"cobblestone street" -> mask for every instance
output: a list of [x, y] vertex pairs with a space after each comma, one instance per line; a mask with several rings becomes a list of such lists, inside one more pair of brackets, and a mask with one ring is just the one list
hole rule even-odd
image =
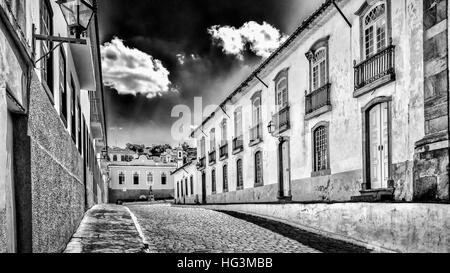
[[234, 213], [225, 213], [196, 208], [185, 208], [167, 205], [128, 205], [129, 209], [135, 214], [149, 245], [150, 252], [176, 253], [273, 253], [306, 253], [329, 252], [368, 252], [367, 249], [300, 230], [291, 226], [262, 218]]
[[369, 252], [368, 249], [301, 230], [289, 225], [259, 217], [232, 212], [221, 212], [203, 209], [198, 207], [179, 207], [168, 204], [150, 204], [140, 203], [123, 206], [111, 205], [97, 205], [87, 212], [77, 231], [72, 238], [65, 251], [67, 253], [216, 253], [318, 253], [322, 252], [331, 253], [354, 253]]

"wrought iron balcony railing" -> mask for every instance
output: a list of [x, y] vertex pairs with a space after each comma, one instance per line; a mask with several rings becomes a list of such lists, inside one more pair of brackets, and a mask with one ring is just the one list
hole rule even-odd
[[209, 155], [209, 164], [215, 164], [217, 159], [216, 158], [216, 150], [214, 150], [210, 152]]
[[290, 129], [290, 107], [286, 106], [277, 113], [278, 114], [273, 115], [272, 121], [274, 126], [275, 126], [275, 134], [278, 134]]
[[330, 94], [331, 84], [329, 83], [312, 92], [306, 95], [305, 99], [306, 103], [306, 114], [310, 114], [319, 109], [325, 106], [331, 105]]
[[395, 77], [395, 46], [391, 44], [382, 51], [381, 51], [358, 64], [355, 64], [354, 71], [355, 69], [355, 91], [375, 82], [380, 79], [384, 77], [389, 75], [394, 76], [392, 79], [396, 78]]
[[220, 159], [224, 159], [228, 157], [228, 142], [224, 142], [220, 147], [219, 152]]
[[243, 151], [244, 147], [243, 141], [243, 137], [242, 135], [233, 139], [233, 153], [237, 153], [238, 152]]
[[261, 142], [262, 140], [262, 134], [263, 134], [262, 130], [262, 126], [263, 125], [259, 124], [250, 129], [250, 144], [255, 144], [253, 143]]

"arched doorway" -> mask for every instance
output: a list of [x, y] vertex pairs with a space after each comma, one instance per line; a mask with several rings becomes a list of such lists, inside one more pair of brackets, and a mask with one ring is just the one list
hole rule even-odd
[[367, 190], [372, 190], [387, 189], [391, 187], [391, 160], [392, 156], [391, 137], [391, 97], [381, 97], [373, 100], [365, 107], [363, 108], [364, 120], [363, 128], [364, 132], [364, 137], [363, 141], [364, 145], [364, 158], [365, 186]]
[[278, 182], [279, 188], [278, 199], [288, 201], [292, 200], [291, 189], [291, 183], [290, 178], [291, 180], [290, 169], [290, 146], [289, 139], [285, 137], [279, 137], [278, 153], [278, 157], [279, 183]]

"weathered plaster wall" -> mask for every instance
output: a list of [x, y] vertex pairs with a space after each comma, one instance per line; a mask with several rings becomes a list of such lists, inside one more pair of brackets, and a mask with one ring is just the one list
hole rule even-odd
[[[109, 199], [110, 203], [115, 203], [119, 200], [124, 201], [130, 201], [139, 200], [141, 196], [149, 197], [149, 190], [142, 190], [130, 189], [126, 191], [120, 190], [109, 189]], [[174, 198], [174, 194], [173, 190], [163, 189], [156, 189], [158, 190], [153, 190], [153, 194], [156, 200], [166, 199], [170, 199]]]
[[313, 232], [324, 233], [329, 236], [373, 247], [378, 250], [404, 252], [431, 252], [446, 253], [450, 252], [450, 211], [448, 205], [430, 204], [394, 204], [346, 203], [344, 204], [313, 204], [307, 205], [297, 204], [275, 205], [260, 204], [238, 205], [218, 205], [202, 206], [205, 208], [219, 210], [228, 210], [259, 215], [288, 223]]
[[58, 114], [51, 104], [36, 75], [33, 72], [30, 95], [28, 133], [30, 137], [31, 147], [30, 159], [31, 163], [32, 207], [32, 252], [61, 252], [81, 220], [84, 213], [84, 186], [82, 181], [83, 169], [82, 159], [70, 135], [65, 128]]

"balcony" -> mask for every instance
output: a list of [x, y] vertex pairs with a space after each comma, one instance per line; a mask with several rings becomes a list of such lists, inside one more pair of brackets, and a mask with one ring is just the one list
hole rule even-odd
[[233, 153], [234, 155], [239, 153], [243, 151], [244, 149], [243, 137], [242, 135], [233, 139]]
[[332, 110], [330, 96], [331, 84], [329, 83], [320, 88], [306, 95], [305, 99], [306, 113], [305, 119], [308, 120], [315, 117]]
[[263, 141], [262, 136], [262, 126], [263, 125], [259, 124], [250, 129], [250, 146], [254, 146], [262, 142]]
[[217, 160], [216, 155], [217, 154], [215, 150], [213, 151], [212, 151], [208, 154], [209, 158], [209, 165], [213, 165], [215, 164]]
[[286, 107], [280, 110], [277, 114], [273, 115], [272, 122], [275, 127], [274, 129], [273, 135], [278, 135], [290, 129], [290, 108], [291, 107], [287, 106]]
[[391, 44], [386, 48], [382, 51], [370, 57], [364, 61], [358, 64], [355, 64], [354, 71], [355, 69], [355, 87], [354, 98], [358, 97], [372, 91], [377, 88], [387, 84], [395, 80], [395, 46]]
[[220, 160], [224, 160], [228, 158], [228, 152], [229, 154], [228, 147], [228, 142], [223, 142], [221, 146], [220, 145], [219, 154]]
[[197, 169], [200, 170], [204, 170], [206, 167], [206, 158], [204, 155], [202, 158], [198, 159], [197, 165]]

